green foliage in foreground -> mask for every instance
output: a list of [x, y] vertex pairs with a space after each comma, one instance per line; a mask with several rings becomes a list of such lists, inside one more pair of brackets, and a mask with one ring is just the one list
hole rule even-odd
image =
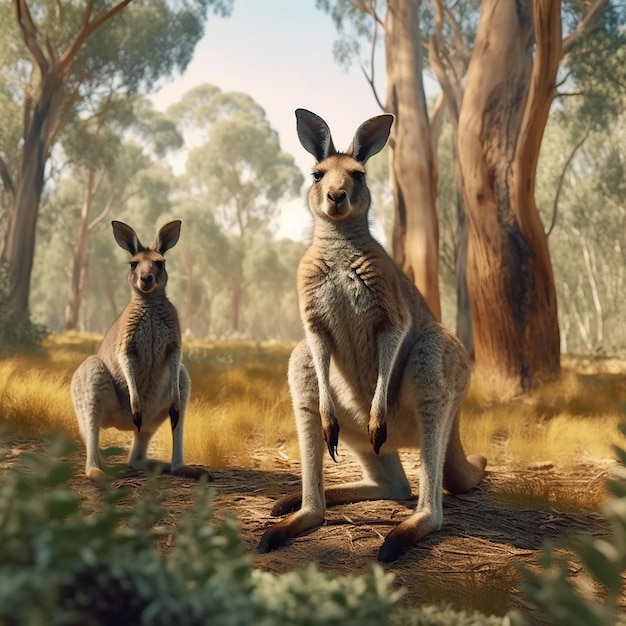
[[[605, 538], [583, 536], [578, 538], [573, 548], [585, 571], [602, 594], [603, 600], [585, 597], [568, 576], [568, 563], [554, 557], [551, 545], [545, 545], [542, 563], [543, 571], [537, 574], [528, 569], [522, 570], [527, 582], [524, 590], [533, 602], [542, 609], [550, 624], [557, 626], [607, 626], [626, 625], [626, 615], [618, 613], [616, 605], [624, 592], [624, 578], [626, 574], [626, 450], [616, 445], [614, 449], [620, 462], [612, 480], [607, 483], [611, 496], [604, 507], [604, 513], [611, 523], [612, 534]], [[620, 424], [620, 431], [626, 436], [626, 424]]]
[[9, 277], [9, 265], [4, 261], [0, 261], [0, 355], [21, 351], [36, 351], [40, 349], [43, 339], [49, 334], [45, 327], [32, 321], [29, 315], [14, 312], [10, 306], [9, 295], [10, 282]]
[[[201, 483], [195, 490], [195, 507], [178, 517], [175, 530], [165, 525], [162, 503], [167, 496], [158, 490], [158, 477], [150, 477], [143, 497], [130, 497], [129, 489], [103, 485], [91, 502], [85, 503], [68, 486], [69, 479], [76, 474], [72, 463], [61, 459], [72, 448], [64, 439], [53, 437], [48, 454], [22, 453], [18, 469], [4, 471], [0, 483], [0, 626], [78, 625], [95, 626], [117, 623], [152, 625], [300, 625], [333, 624], [345, 626], [502, 626], [525, 623], [520, 615], [493, 617], [441, 607], [410, 608], [399, 604], [403, 592], [393, 585], [393, 576], [376, 565], [367, 576], [334, 576], [313, 566], [279, 575], [255, 570], [244, 552], [237, 528], [231, 519], [218, 524], [211, 517], [209, 487]], [[550, 547], [546, 547], [542, 573], [524, 570], [526, 595], [538, 606], [547, 624], [574, 626], [612, 626], [626, 622], [615, 606], [623, 591], [623, 576], [626, 569], [626, 450], [615, 448], [622, 465], [609, 485], [613, 496], [604, 509], [614, 530], [608, 538], [582, 537], [573, 548], [591, 579], [606, 591], [603, 600], [585, 598], [567, 575], [567, 563], [554, 559]], [[163, 552], [157, 546], [158, 539], [173, 535], [173, 546]]]
[[[390, 624], [428, 625], [496, 625], [508, 623], [507, 618], [485, 618], [479, 615], [432, 609], [408, 610], [397, 607], [403, 592], [393, 586], [393, 576], [376, 565], [368, 576], [336, 576], [322, 572], [314, 566], [280, 575], [255, 570], [243, 550], [236, 526], [231, 520], [218, 524], [211, 521], [210, 494], [206, 485], [197, 486], [195, 507], [179, 516], [175, 530], [164, 525], [163, 497], [157, 489], [158, 476], [149, 479], [145, 496], [129, 498], [129, 490], [103, 485], [98, 497], [86, 505], [67, 485], [76, 468], [61, 458], [71, 450], [66, 441], [52, 437], [49, 454], [21, 454], [19, 469], [5, 471], [0, 482], [0, 624], [4, 626], [139, 624], [152, 625], [298, 625], [333, 624], [367, 626]], [[173, 545], [167, 551], [158, 550], [157, 540], [173, 533]]]

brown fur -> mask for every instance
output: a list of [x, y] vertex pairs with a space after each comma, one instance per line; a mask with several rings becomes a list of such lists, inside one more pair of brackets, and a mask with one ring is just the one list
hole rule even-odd
[[[265, 531], [258, 548], [264, 553], [323, 523], [326, 506], [368, 499], [408, 499], [412, 493], [397, 452], [400, 447], [421, 446], [421, 475], [417, 511], [389, 534], [379, 551], [379, 560], [393, 561], [418, 540], [442, 526], [442, 486], [455, 493], [469, 490], [481, 481], [486, 461], [481, 455], [465, 457], [458, 432], [459, 411], [469, 383], [470, 367], [466, 352], [458, 340], [434, 319], [420, 293], [369, 233], [368, 214], [371, 200], [365, 179], [364, 163], [385, 145], [393, 118], [387, 114], [373, 118], [360, 126], [347, 153], [336, 153], [327, 124], [313, 113], [301, 109], [296, 112], [300, 142], [318, 161], [314, 171], [314, 182], [308, 193], [308, 204], [314, 218], [313, 240], [298, 266], [297, 285], [305, 338], [293, 351], [289, 366], [289, 380], [300, 444], [303, 491], [277, 502], [272, 514], [291, 514]], [[334, 460], [340, 436], [357, 455], [363, 468], [363, 480], [324, 489], [323, 472], [324, 443]]]
[[186, 466], [183, 460], [183, 425], [190, 389], [189, 376], [181, 361], [181, 335], [177, 311], [166, 295], [167, 276], [164, 253], [178, 242], [181, 222], [177, 220], [162, 226], [154, 243], [148, 249], [141, 244], [132, 228], [118, 221], [111, 222], [116, 242], [131, 254], [128, 278], [131, 289], [130, 301], [107, 332], [96, 354], [87, 358], [78, 368], [71, 381], [71, 392], [80, 430], [87, 450], [86, 475], [93, 480], [104, 476], [99, 450], [99, 432], [101, 428], [112, 427], [135, 432], [129, 458], [129, 466], [134, 469], [145, 469], [157, 463], [147, 458], [148, 444], [155, 431], [169, 415], [172, 427], [173, 449], [171, 464], [162, 464], [164, 469], [181, 476], [198, 478], [209, 473], [202, 468]]

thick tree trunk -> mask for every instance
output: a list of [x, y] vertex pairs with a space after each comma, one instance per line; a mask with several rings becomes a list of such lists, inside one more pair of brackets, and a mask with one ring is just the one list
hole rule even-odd
[[467, 277], [471, 295], [477, 370], [497, 384], [498, 391], [509, 395], [528, 391], [536, 381], [557, 375], [560, 369], [559, 334], [555, 289], [547, 241], [535, 204], [534, 193], [535, 174], [541, 140], [553, 96], [561, 42], [560, 2], [556, 0], [536, 0], [534, 13], [531, 0], [483, 0], [480, 17], [459, 120], [459, 157], [462, 169], [464, 200], [469, 226]]
[[438, 224], [436, 212], [436, 170], [430, 135], [430, 129], [422, 80], [422, 57], [419, 33], [419, 0], [388, 0], [385, 24], [387, 111], [395, 115], [389, 146], [390, 180], [395, 209], [393, 240], [393, 256], [402, 269], [420, 290], [437, 319], [441, 319], [440, 297], [438, 279]]

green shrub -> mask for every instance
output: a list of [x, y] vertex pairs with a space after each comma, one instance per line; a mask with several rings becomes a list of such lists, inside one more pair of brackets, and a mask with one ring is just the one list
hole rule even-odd
[[10, 285], [9, 280], [9, 267], [6, 261], [0, 261], [0, 354], [6, 354], [21, 351], [36, 351], [40, 349], [43, 339], [49, 334], [45, 326], [36, 323], [31, 320], [30, 315], [25, 315], [12, 310], [9, 300]]
[[[615, 450], [620, 462], [614, 477], [607, 485], [611, 494], [603, 510], [611, 525], [612, 533], [606, 538], [584, 536], [576, 538], [572, 548], [590, 578], [602, 591], [602, 599], [582, 595], [568, 574], [568, 562], [554, 556], [552, 544], [545, 545], [542, 563], [543, 571], [536, 573], [525, 567], [522, 572], [526, 580], [525, 593], [542, 611], [550, 624], [557, 626], [607, 626], [626, 625], [626, 615], [618, 612], [617, 601], [622, 597], [626, 572], [626, 450], [616, 445]], [[626, 424], [620, 424], [621, 433], [626, 435]]]
[[[131, 497], [128, 489], [104, 484], [95, 497], [85, 503], [67, 484], [76, 473], [73, 464], [64, 459], [75, 447], [59, 435], [49, 439], [49, 453], [23, 453], [16, 468], [3, 471], [0, 482], [0, 626], [103, 626], [112, 624], [197, 626], [208, 624], [220, 626], [330, 625], [353, 626], [503, 626], [511, 623], [508, 618], [488, 617], [436, 607], [408, 608], [397, 605], [404, 591], [393, 586], [394, 576], [375, 565], [367, 576], [343, 576], [322, 572], [315, 566], [279, 575], [255, 570], [245, 555], [236, 525], [231, 519], [217, 525], [211, 518], [210, 490], [206, 484], [196, 486], [194, 508], [178, 517], [175, 530], [164, 524], [163, 500], [168, 496], [159, 489], [159, 476], [148, 477], [145, 496]], [[157, 540], [172, 534], [174, 543], [166, 550], [159, 550]]]
[[158, 495], [158, 477], [149, 478], [145, 497], [128, 499], [128, 490], [104, 485], [98, 499], [86, 505], [67, 485], [74, 472], [73, 464], [60, 459], [70, 451], [67, 442], [58, 437], [52, 439], [49, 454], [21, 454], [19, 468], [4, 472], [0, 484], [0, 623], [7, 626], [137, 624], [220, 625], [335, 624], [363, 626], [388, 623], [388, 613], [400, 595], [392, 586], [392, 576], [377, 568], [369, 577], [335, 577], [311, 567], [291, 574], [277, 575], [256, 571], [246, 556], [234, 522], [211, 523], [209, 487], [201, 484], [196, 489], [195, 507], [178, 519], [172, 547], [163, 553], [156, 546], [156, 541], [174, 530], [163, 525], [162, 501], [167, 495]]

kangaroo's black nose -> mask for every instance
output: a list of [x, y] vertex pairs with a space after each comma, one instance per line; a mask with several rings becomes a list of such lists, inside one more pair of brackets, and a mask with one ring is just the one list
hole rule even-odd
[[327, 196], [330, 201], [333, 202], [338, 205], [339, 204], [345, 200], [347, 195], [345, 191], [339, 191], [335, 192], [329, 192]]

